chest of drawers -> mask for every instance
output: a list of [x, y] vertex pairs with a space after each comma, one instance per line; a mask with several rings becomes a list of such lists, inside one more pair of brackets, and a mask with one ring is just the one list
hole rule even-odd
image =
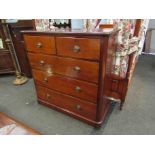
[[102, 32], [62, 31], [49, 32], [27, 31], [23, 31], [25, 46], [27, 50], [27, 54], [30, 62], [38, 99], [39, 103], [46, 105], [52, 108], [70, 115], [76, 118], [84, 121], [92, 125], [97, 126], [101, 125], [105, 118], [107, 113], [110, 108], [111, 104], [110, 100], [109, 100], [104, 97], [105, 87], [105, 76], [108, 72], [110, 66], [108, 66], [108, 58], [111, 53], [113, 49], [112, 44], [113, 37], [112, 32]]

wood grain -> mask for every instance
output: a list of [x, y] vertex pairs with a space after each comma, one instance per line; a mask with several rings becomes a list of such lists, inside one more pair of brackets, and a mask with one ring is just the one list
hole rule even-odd
[[[55, 44], [55, 40], [54, 37], [44, 36], [29, 36], [25, 35], [24, 37], [25, 43], [27, 50], [35, 53], [39, 53], [50, 54], [55, 54], [56, 52]], [[41, 43], [41, 47], [37, 47], [38, 42], [40, 45]]]
[[37, 93], [38, 97], [39, 98], [47, 102], [52, 105], [55, 105], [66, 110], [71, 111], [76, 114], [78, 114], [90, 119], [95, 120], [96, 112], [96, 105], [90, 102], [89, 102], [72, 97], [68, 95], [62, 94], [58, 92], [39, 86], [38, 84], [36, 88], [37, 89]]
[[23, 74], [28, 77], [32, 77], [30, 66], [27, 56], [27, 53], [25, 49], [24, 42], [22, 35], [20, 32], [22, 30], [31, 30], [32, 28], [32, 20], [18, 20], [18, 22], [16, 23], [10, 23], [9, 26], [11, 36], [14, 46], [18, 60], [21, 70], [22, 74]]
[[9, 51], [6, 51], [0, 50], [0, 74], [3, 73], [3, 74], [6, 73], [10, 73], [14, 72], [14, 68], [12, 59]]
[[1, 19], [0, 21], [0, 37], [2, 40], [3, 44], [3, 48], [0, 48], [0, 74], [3, 74], [14, 73], [15, 71], [13, 63], [11, 56], [11, 54], [9, 50], [8, 46], [5, 41], [7, 38], [5, 37], [7, 37], [5, 33], [5, 25], [1, 23], [2, 21]]
[[[38, 96], [38, 102], [45, 105], [62, 112], [84, 121], [92, 125], [96, 126], [100, 126], [105, 119], [111, 105], [111, 101], [105, 98], [104, 97], [107, 88], [111, 87], [110, 82], [107, 83], [106, 76], [109, 67], [109, 60], [112, 60], [111, 55], [114, 51], [114, 48], [112, 48], [114, 34], [108, 33], [104, 34], [103, 32], [98, 34], [91, 32], [84, 33], [66, 32], [68, 33], [60, 32], [50, 32], [24, 31], [24, 36], [36, 36], [40, 37], [44, 36], [53, 37], [55, 38], [56, 53], [53, 55], [46, 53], [40, 52], [28, 51], [28, 54], [32, 69], [36, 88]], [[116, 90], [114, 82], [112, 88]], [[78, 110], [80, 108], [84, 109], [82, 111]]]
[[[98, 83], [99, 65], [97, 62], [92, 62], [80, 60], [70, 58], [66, 58], [62, 57], [45, 55], [41, 54], [37, 54], [37, 55], [32, 53], [28, 53], [29, 60], [31, 64], [32, 68], [43, 70], [46, 70], [46, 67], [51, 66], [54, 73], [62, 75], [67, 76], [78, 79], [90, 82]], [[76, 69], [76, 68], [80, 70], [79, 71], [77, 70]], [[43, 62], [43, 64], [40, 63]]]
[[[99, 60], [100, 52], [100, 39], [81, 38], [69, 37], [56, 37], [57, 52], [58, 54], [59, 55], [71, 57], [78, 58], [90, 59], [95, 60]], [[74, 46], [78, 46], [80, 47], [80, 51], [79, 52], [75, 52], [74, 50]]]
[[[34, 78], [37, 83], [42, 85], [48, 88], [59, 91], [66, 94], [81, 98], [82, 99], [92, 102], [96, 103], [97, 95], [97, 85], [95, 84], [90, 83], [65, 77], [54, 74], [49, 76], [47, 72], [45, 72], [33, 69], [33, 76]], [[80, 87], [81, 90], [79, 91], [80, 92], [76, 91], [76, 87]], [[44, 80], [46, 77], [47, 81], [45, 83]]]

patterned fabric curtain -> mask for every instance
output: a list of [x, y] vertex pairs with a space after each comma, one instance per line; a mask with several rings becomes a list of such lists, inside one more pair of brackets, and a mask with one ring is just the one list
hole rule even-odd
[[143, 53], [142, 52], [143, 47], [145, 39], [146, 32], [148, 27], [149, 21], [149, 19], [144, 19], [142, 20], [141, 29], [139, 35], [140, 40], [139, 43], [139, 54]]
[[121, 19], [117, 20], [114, 20], [114, 31], [118, 31], [118, 34], [116, 38], [117, 48], [115, 54], [113, 55], [112, 74], [116, 75], [120, 78], [125, 78], [126, 76], [127, 71], [128, 67], [129, 55], [134, 52], [136, 53], [135, 56], [135, 58], [137, 54], [138, 56], [139, 50], [139, 43], [142, 38], [145, 26], [144, 21], [143, 19], [142, 21], [141, 28], [138, 37], [133, 37], [134, 33], [136, 20], [132, 19]]
[[95, 29], [100, 20], [98, 19], [83, 19], [83, 29], [89, 30], [90, 31]]
[[50, 30], [50, 26], [49, 19], [35, 19], [35, 24], [36, 30], [41, 31], [49, 31]]

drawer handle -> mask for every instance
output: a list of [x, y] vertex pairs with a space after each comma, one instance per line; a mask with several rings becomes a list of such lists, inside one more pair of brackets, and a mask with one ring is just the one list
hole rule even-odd
[[42, 60], [41, 59], [39, 63], [41, 64], [39, 65], [44, 65], [46, 63]]
[[46, 96], [47, 99], [50, 99], [51, 95], [50, 97], [50, 94], [47, 93]]
[[44, 83], [48, 82], [48, 78], [44, 78], [43, 81], [44, 82], [46, 82]]
[[81, 92], [81, 88], [78, 86], [75, 87], [76, 92]]
[[74, 45], [73, 51], [77, 53], [78, 52], [80, 52], [80, 46], [76, 45]]
[[42, 43], [38, 42], [36, 45], [37, 48], [41, 48], [42, 47]]
[[80, 72], [81, 68], [79, 66], [75, 66], [74, 69], [76, 72]]
[[76, 109], [79, 110], [81, 109], [81, 107], [78, 103], [78, 105], [76, 105]]

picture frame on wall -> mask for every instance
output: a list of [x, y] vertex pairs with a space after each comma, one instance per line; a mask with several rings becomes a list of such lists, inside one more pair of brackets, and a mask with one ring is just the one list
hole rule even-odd
[[[71, 28], [71, 19], [54, 19], [53, 27], [54, 26], [60, 28]], [[51, 19], [50, 20], [51, 22]]]

